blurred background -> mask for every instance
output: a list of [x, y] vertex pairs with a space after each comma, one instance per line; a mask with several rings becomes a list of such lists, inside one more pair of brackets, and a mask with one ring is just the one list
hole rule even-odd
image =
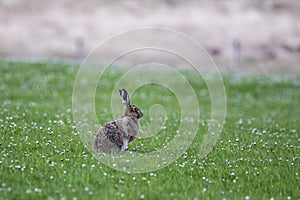
[[[300, 75], [300, 1], [296, 0], [230, 0], [226, 1], [216, 0], [165, 0], [161, 1], [149, 0], [140, 1], [136, 0], [101, 0], [61, 0], [57, 1], [41, 0], [0, 0], [0, 59], [36, 61], [45, 60], [82, 61], [94, 47], [107, 38], [124, 31], [145, 26], [170, 28], [187, 34], [203, 45], [210, 54], [220, 69], [225, 72], [236, 71], [247, 73], [292, 74]], [[108, 53], [119, 47], [115, 46], [107, 49]], [[198, 52], [190, 52], [191, 56], [197, 57]], [[202, 64], [199, 59], [197, 64]]]

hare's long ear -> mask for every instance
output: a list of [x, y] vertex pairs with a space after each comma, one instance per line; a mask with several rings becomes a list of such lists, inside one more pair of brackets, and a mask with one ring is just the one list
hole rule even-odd
[[130, 101], [128, 93], [125, 89], [121, 89], [119, 90], [120, 94], [120, 95], [122, 99], [123, 104], [129, 106], [130, 105]]
[[124, 108], [123, 115], [127, 115], [125, 114], [128, 113], [130, 108], [130, 99], [128, 93], [125, 89], [120, 89], [119, 92], [122, 99], [123, 105], [124, 103]]

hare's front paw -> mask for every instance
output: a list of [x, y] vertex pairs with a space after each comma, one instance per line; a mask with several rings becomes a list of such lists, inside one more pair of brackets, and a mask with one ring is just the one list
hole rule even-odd
[[124, 151], [128, 149], [128, 139], [124, 139], [123, 142], [123, 144], [121, 150]]

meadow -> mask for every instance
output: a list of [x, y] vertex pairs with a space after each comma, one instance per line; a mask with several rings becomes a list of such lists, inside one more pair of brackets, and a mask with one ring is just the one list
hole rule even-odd
[[[79, 65], [56, 63], [29, 63], [0, 61], [0, 199], [167, 199], [300, 199], [300, 128], [300, 77], [294, 76], [247, 75], [228, 73], [222, 75], [227, 97], [227, 115], [222, 133], [212, 151], [203, 158], [197, 156], [203, 136], [209, 125], [210, 113], [210, 97], [204, 82], [195, 81], [195, 74], [182, 70], [196, 92], [203, 113], [200, 117], [201, 124], [191, 147], [173, 163], [159, 170], [146, 173], [133, 173], [118, 171], [105, 165], [94, 157], [83, 144], [73, 119], [72, 100], [73, 84]], [[169, 116], [157, 135], [149, 138], [140, 138], [129, 145], [129, 150], [142, 153], [160, 149], [173, 138], [180, 122], [179, 115], [171, 113], [178, 105], [175, 96], [165, 99], [165, 91], [157, 86], [153, 95], [153, 88], [142, 88], [137, 91], [144, 90], [144, 96], [135, 95], [131, 99], [144, 111], [144, 117], [141, 121], [141, 126], [150, 122], [148, 107], [158, 98]], [[100, 125], [112, 119], [109, 100], [114, 84], [122, 75], [122, 71], [116, 69], [108, 73], [104, 82], [106, 91], [97, 95], [97, 111]]]

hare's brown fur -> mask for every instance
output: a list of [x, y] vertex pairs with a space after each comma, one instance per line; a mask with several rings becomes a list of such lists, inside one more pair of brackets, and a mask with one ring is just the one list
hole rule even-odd
[[126, 150], [129, 143], [136, 139], [137, 135], [139, 131], [139, 120], [143, 115], [139, 108], [134, 105], [130, 105], [129, 95], [125, 89], [121, 89], [120, 92], [124, 106], [123, 116], [117, 119], [107, 123], [102, 127], [99, 130], [96, 136], [95, 136], [93, 149], [97, 151], [108, 152], [106, 153], [113, 152], [118, 152]]

